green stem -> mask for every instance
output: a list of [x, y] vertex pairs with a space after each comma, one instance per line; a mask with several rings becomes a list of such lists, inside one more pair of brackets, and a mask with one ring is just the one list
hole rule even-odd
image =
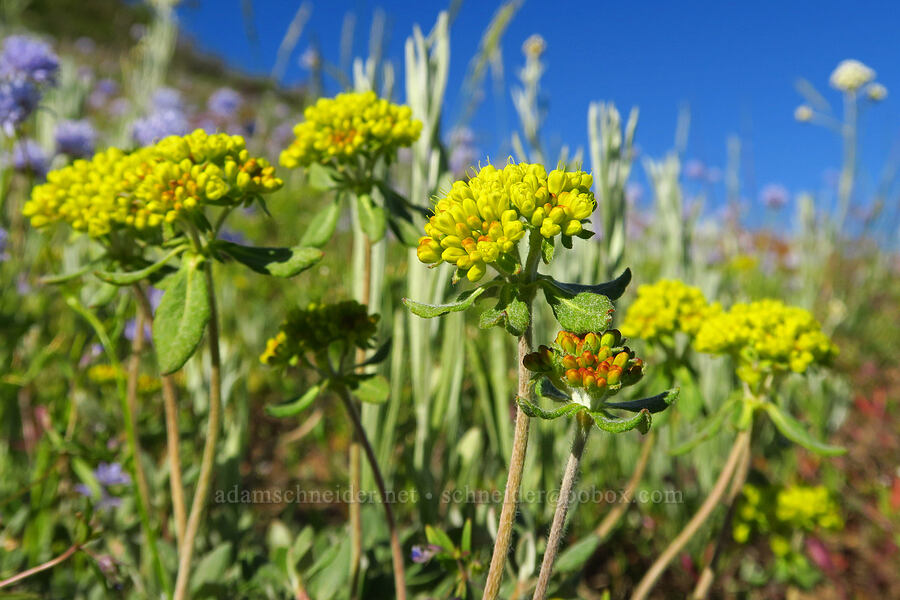
[[358, 440], [364, 451], [373, 474], [384, 508], [386, 522], [389, 530], [395, 585], [395, 595], [398, 600], [406, 600], [405, 570], [403, 562], [403, 554], [396, 523], [386, 490], [386, 486], [375, 453], [369, 440], [351, 395], [344, 385], [337, 386], [340, 397], [355, 429]]
[[146, 479], [141, 462], [134, 415], [129, 400], [121, 363], [115, 353], [115, 347], [105, 328], [96, 315], [83, 305], [73, 296], [69, 296], [66, 303], [82, 316], [92, 327], [100, 340], [109, 361], [117, 373], [117, 389], [124, 420], [127, 441], [131, 455], [131, 473], [135, 482], [135, 495], [140, 520], [155, 573], [166, 597], [171, 596], [171, 581], [161, 562], [157, 546], [156, 534], [151, 525], [149, 513], [149, 496], [142, 493], [147, 490], [137, 483]]
[[205, 261], [204, 266], [210, 310], [209, 333], [210, 359], [210, 387], [208, 425], [205, 445], [201, 461], [199, 476], [179, 553], [180, 557], [175, 589], [174, 600], [182, 600], [187, 597], [191, 565], [194, 549], [194, 544], [202, 518], [212, 480], [212, 474], [215, 462], [215, 452], [220, 426], [221, 398], [221, 360], [219, 350], [218, 318], [211, 261]]
[[579, 413], [571, 451], [564, 472], [561, 484], [556, 508], [534, 595], [532, 600], [545, 600], [547, 589], [560, 544], [573, 488], [578, 472], [580, 463], [592, 426], [590, 420]]
[[740, 459], [749, 446], [750, 438], [750, 427], [740, 431], [737, 436], [724, 466], [712, 490], [694, 516], [674, 540], [670, 544], [653, 564], [639, 583], [632, 596], [632, 600], [644, 600], [649, 594], [669, 564], [707, 521], [719, 503], [725, 493], [728, 484], [736, 470]]
[[[482, 600], [494, 600], [498, 597], [509, 550], [527, 448], [530, 418], [517, 406], [513, 443], [503, 503], [490, 565]], [[523, 335], [519, 337], [517, 358], [518, 386], [517, 392], [520, 397], [530, 398], [530, 373], [523, 365], [524, 356], [531, 352], [534, 290], [531, 286], [536, 278], [538, 264], [540, 259], [541, 237], [539, 231], [533, 230], [529, 242], [529, 252], [521, 278], [529, 323]]]

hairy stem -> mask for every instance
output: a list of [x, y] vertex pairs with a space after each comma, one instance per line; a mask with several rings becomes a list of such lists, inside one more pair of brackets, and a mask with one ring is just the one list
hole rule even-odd
[[[186, 525], [186, 506], [183, 489], [179, 442], [180, 438], [178, 426], [177, 397], [173, 375], [161, 375], [165, 417], [167, 442], [167, 454], [170, 472], [170, 491], [172, 500], [177, 546], [183, 541]], [[140, 285], [134, 284], [133, 289], [137, 302], [139, 311], [146, 323], [152, 323], [153, 318], [151, 305]]]
[[[482, 600], [496, 600], [499, 593], [510, 544], [528, 441], [529, 425], [529, 417], [517, 406], [514, 435], [507, 480], [497, 533]], [[527, 308], [529, 324], [518, 340], [517, 365], [518, 379], [517, 395], [527, 399], [530, 394], [530, 373], [523, 365], [524, 356], [531, 352], [532, 342], [532, 327], [534, 290], [525, 293], [523, 299]], [[540, 258], [541, 238], [539, 232], [533, 230], [529, 243], [529, 251], [522, 277], [523, 284], [532, 284], [535, 279]]]
[[219, 350], [218, 318], [211, 261], [205, 261], [204, 266], [210, 310], [210, 315], [208, 335], [210, 350], [210, 382], [208, 428], [200, 468], [200, 472], [182, 542], [179, 547], [179, 561], [174, 600], [182, 600], [187, 597], [191, 565], [194, 549], [194, 544], [200, 525], [212, 480], [212, 475], [215, 462], [215, 452], [220, 426], [221, 396], [221, 360]]
[[714, 581], [716, 565], [731, 533], [731, 524], [738, 498], [746, 480], [749, 471], [751, 452], [748, 444], [739, 460], [726, 500], [728, 507], [725, 519], [719, 533], [711, 559], [702, 572], [692, 596], [696, 600], [705, 599]]
[[589, 436], [591, 424], [589, 420], [579, 415], [571, 450], [563, 475], [556, 507], [547, 544], [534, 594], [532, 600], [544, 600], [554, 564], [559, 548], [571, 497], [572, 489], [578, 473], [581, 459]]
[[712, 490], [694, 516], [679, 534], [663, 552], [643, 577], [632, 596], [632, 600], [642, 600], [646, 598], [669, 564], [706, 522], [722, 498], [743, 454], [749, 445], [750, 437], [749, 428], [738, 433], [725, 464]]
[[602, 541], [610, 534], [626, 512], [634, 496], [636, 489], [640, 482], [647, 467], [652, 450], [655, 445], [657, 435], [654, 429], [647, 436], [643, 443], [640, 456], [631, 477], [627, 483], [620, 500], [610, 511], [593, 533]]
[[377, 461], [376, 455], [369, 441], [358, 412], [349, 391], [343, 386], [338, 386], [339, 395], [352, 422], [359, 442], [365, 453], [374, 477], [384, 508], [386, 521], [390, 535], [395, 586], [395, 595], [398, 600], [406, 600], [405, 571], [403, 561], [403, 554], [396, 523], [387, 493], [384, 479]]

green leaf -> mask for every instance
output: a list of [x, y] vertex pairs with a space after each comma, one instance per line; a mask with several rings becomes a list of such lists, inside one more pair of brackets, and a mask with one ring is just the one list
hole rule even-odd
[[426, 525], [425, 530], [428, 543], [442, 548], [448, 551], [452, 551], [456, 548], [451, 539], [444, 531], [439, 528]]
[[539, 399], [550, 399], [559, 402], [570, 402], [571, 398], [562, 391], [557, 388], [547, 377], [543, 377], [535, 383], [535, 392]]
[[383, 238], [386, 230], [386, 213], [384, 209], [376, 204], [372, 197], [368, 194], [360, 194], [356, 196], [359, 222], [362, 230], [369, 238], [373, 242], [377, 242]]
[[309, 407], [318, 396], [321, 390], [321, 386], [314, 385], [298, 398], [283, 404], [266, 406], [265, 410], [268, 415], [277, 418], [286, 418], [296, 416]]
[[572, 296], [582, 292], [589, 292], [603, 295], [611, 300], [615, 300], [621, 297], [624, 293], [632, 278], [632, 273], [630, 268], [626, 268], [618, 278], [607, 282], [594, 285], [586, 285], [571, 283], [560, 282], [546, 276], [542, 276], [541, 283], [546, 287], [555, 288], [555, 291]]
[[392, 345], [392, 338], [388, 338], [376, 351], [375, 353], [364, 361], [354, 366], [361, 367], [381, 363], [386, 359], [390, 352]]
[[408, 247], [417, 247], [419, 238], [424, 234], [423, 230], [411, 222], [401, 218], [395, 217], [392, 213], [388, 219], [388, 224], [390, 228], [402, 244]]
[[830, 445], [816, 439], [807, 431], [802, 423], [782, 410], [774, 404], [768, 402], [763, 405], [777, 429], [788, 439], [815, 453], [826, 456], [833, 456], [845, 454], [847, 450], [839, 446]]
[[485, 329], [502, 324], [510, 334], [518, 337], [522, 335], [530, 323], [530, 317], [527, 304], [521, 299], [518, 291], [513, 285], [507, 285], [502, 288], [498, 302], [496, 306], [483, 312], [479, 320], [479, 327]]
[[486, 291], [486, 287], [480, 287], [473, 290], [461, 293], [456, 302], [444, 304], [431, 304], [421, 303], [405, 298], [402, 299], [403, 304], [407, 306], [412, 313], [423, 318], [432, 318], [444, 315], [452, 312], [456, 312], [465, 310], [472, 306], [477, 298]]
[[299, 243], [300, 246], [313, 247], [322, 247], [330, 240], [336, 228], [340, 216], [343, 203], [341, 199], [340, 198], [328, 203], [324, 208], [318, 211], [310, 221]]
[[213, 583], [221, 581], [227, 569], [231, 563], [231, 542], [224, 542], [200, 559], [192, 570], [190, 587], [192, 591], [199, 589], [204, 583]]
[[561, 553], [555, 565], [555, 572], [568, 573], [581, 569], [600, 544], [600, 538], [590, 533], [588, 536], [574, 543]]
[[598, 427], [602, 430], [613, 433], [622, 433], [637, 428], [641, 433], [645, 434], [649, 431], [651, 424], [651, 416], [649, 411], [644, 409], [633, 417], [626, 419], [615, 419], [606, 417], [603, 413], [599, 412], [589, 411], [588, 412], [594, 420]]
[[464, 525], [462, 533], [461, 540], [460, 548], [463, 553], [467, 553], [471, 552], [472, 526], [471, 519], [467, 519]]
[[215, 240], [214, 247], [258, 273], [286, 278], [292, 277], [311, 267], [321, 260], [323, 253], [320, 249], [300, 246], [291, 248], [281, 247], [260, 247], [246, 246], [222, 240]]
[[542, 261], [546, 264], [550, 264], [553, 258], [555, 250], [554, 239], [556, 238], [551, 238], [549, 239], [543, 238], [541, 243], [541, 247]]
[[155, 315], [153, 325], [153, 341], [161, 373], [165, 375], [178, 371], [193, 354], [201, 341], [210, 315], [207, 284], [202, 264], [204, 259], [200, 256], [192, 255], [182, 261], [181, 267], [168, 284]]
[[100, 484], [93, 471], [83, 459], [79, 457], [73, 457], [71, 464], [73, 470], [78, 477], [80, 481], [90, 489], [92, 496], [95, 500], [99, 500], [102, 495], [102, 490]]
[[98, 260], [95, 260], [73, 272], [43, 277], [39, 280], [42, 284], [53, 285], [61, 284], [78, 278], [90, 272], [93, 267], [92, 265]]
[[308, 185], [316, 190], [323, 191], [331, 190], [336, 187], [335, 172], [332, 168], [326, 167], [317, 163], [312, 163], [306, 170]]
[[173, 249], [158, 261], [140, 270], [127, 272], [117, 272], [95, 271], [95, 275], [100, 279], [111, 284], [121, 286], [126, 286], [140, 281], [148, 277], [161, 269], [173, 258], [187, 249], [187, 246], [180, 246]]
[[562, 294], [558, 295], [550, 292], [545, 288], [545, 295], [557, 320], [563, 329], [579, 335], [589, 332], [600, 332], [606, 330], [612, 320], [613, 305], [607, 296], [589, 292], [581, 292], [571, 297]]
[[698, 434], [686, 442], [669, 451], [670, 455], [675, 456], [687, 453], [703, 442], [715, 436], [721, 428], [726, 419], [740, 402], [740, 397], [733, 397], [722, 405], [708, 420]]
[[353, 395], [363, 402], [371, 404], [382, 404], [387, 401], [390, 394], [390, 384], [384, 376], [380, 375], [375, 375], [361, 379], [352, 391]]
[[575, 402], [569, 403], [555, 410], [549, 411], [543, 409], [521, 396], [517, 396], [516, 401], [519, 406], [526, 415], [533, 418], [540, 418], [546, 420], [553, 420], [561, 417], [570, 415], [586, 409], [585, 405]]
[[680, 389], [676, 388], [651, 397], [624, 402], [606, 403], [604, 407], [607, 408], [621, 409], [633, 412], [638, 412], [645, 409], [652, 413], [658, 413], [664, 410], [677, 401]]

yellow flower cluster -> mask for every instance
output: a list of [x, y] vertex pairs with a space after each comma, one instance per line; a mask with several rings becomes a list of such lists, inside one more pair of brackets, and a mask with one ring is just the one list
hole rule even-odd
[[843, 528], [843, 521], [837, 503], [825, 486], [801, 486], [797, 485], [780, 490], [777, 496], [775, 513], [778, 520], [788, 524], [795, 528], [807, 530], [812, 530], [818, 527], [835, 530]]
[[90, 160], [77, 160], [71, 165], [49, 172], [46, 183], [35, 187], [23, 211], [35, 228], [61, 221], [93, 237], [102, 237], [119, 228], [127, 228], [137, 232], [155, 231], [164, 223], [172, 223], [183, 213], [210, 204], [228, 205], [240, 203], [256, 195], [271, 192], [281, 187], [282, 181], [275, 176], [274, 169], [265, 159], [250, 157], [242, 137], [223, 134], [209, 135], [200, 129], [186, 136], [170, 136], [151, 146], [127, 153], [114, 147], [100, 152]]
[[800, 374], [814, 363], [826, 364], [837, 352], [837, 348], [821, 330], [820, 326], [809, 311], [796, 307], [791, 307], [778, 300], [767, 299], [746, 304], [740, 303], [735, 305], [728, 311], [705, 320], [696, 337], [695, 346], [698, 351], [715, 354], [730, 354], [739, 360], [738, 376], [750, 384], [756, 383], [764, 373], [791, 370]]
[[261, 363], [271, 365], [282, 365], [293, 364], [302, 356], [308, 352], [316, 353], [327, 352], [330, 345], [336, 342], [344, 343], [343, 351], [353, 348], [369, 348], [377, 331], [378, 315], [368, 315], [366, 306], [353, 301], [345, 301], [334, 304], [311, 304], [305, 309], [294, 309], [288, 315], [276, 336], [268, 340], [266, 348], [260, 357]]
[[734, 539], [741, 544], [747, 542], [754, 531], [770, 535], [770, 546], [776, 555], [783, 556], [791, 551], [791, 545], [789, 540], [795, 531], [813, 531], [817, 529], [840, 530], [844, 525], [839, 506], [827, 488], [823, 486], [807, 486], [797, 485], [779, 489], [770, 487], [762, 488], [747, 483], [742, 490], [742, 496], [736, 512], [732, 532]]
[[721, 312], [721, 306], [717, 303], [710, 304], [699, 288], [688, 285], [680, 281], [663, 279], [653, 284], [645, 284], [638, 287], [636, 300], [629, 306], [621, 326], [622, 333], [627, 336], [644, 339], [653, 342], [672, 337], [679, 331], [691, 336], [696, 334], [705, 320]]
[[[99, 364], [90, 367], [87, 372], [88, 379], [95, 384], [100, 385], [106, 385], [115, 383], [120, 376], [124, 376], [123, 372], [112, 365], [106, 364]], [[151, 394], [157, 392], [161, 386], [159, 379], [146, 374], [140, 374], [138, 378], [138, 392], [142, 394]]]
[[321, 98], [313, 105], [306, 108], [303, 121], [294, 127], [295, 140], [280, 154], [280, 165], [290, 168], [318, 163], [327, 164], [333, 161], [338, 163], [350, 161], [359, 155], [374, 157], [378, 155], [390, 157], [401, 147], [409, 146], [418, 139], [422, 129], [422, 122], [412, 119], [411, 109], [407, 106], [400, 106], [378, 98], [373, 92], [340, 94], [333, 98]]
[[518, 261], [517, 242], [526, 235], [526, 228], [537, 229], [546, 240], [558, 235], [574, 236], [582, 232], [584, 222], [594, 211], [596, 203], [590, 188], [593, 182], [590, 173], [555, 170], [548, 175], [542, 164], [510, 164], [501, 169], [487, 165], [468, 181], [455, 181], [447, 195], [436, 202], [433, 215], [425, 226], [426, 236], [420, 238], [417, 255], [422, 262], [430, 264], [448, 262], [467, 272], [470, 281], [478, 281], [486, 272], [486, 266], [505, 257]]

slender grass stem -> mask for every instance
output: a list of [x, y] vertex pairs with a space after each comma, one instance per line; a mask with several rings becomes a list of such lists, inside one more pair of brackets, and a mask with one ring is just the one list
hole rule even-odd
[[555, 512], [552, 522], [547, 544], [533, 597], [533, 600], [545, 600], [547, 589], [560, 544], [571, 497], [572, 489], [578, 474], [580, 462], [591, 430], [591, 421], [579, 415], [576, 426], [576, 430], [570, 454], [564, 471]]
[[[186, 523], [186, 507], [182, 477], [182, 470], [179, 444], [180, 438], [178, 425], [177, 396], [173, 375], [162, 375], [161, 378], [164, 406], [167, 442], [167, 454], [170, 472], [170, 490], [172, 502], [177, 544], [179, 547], [183, 539]], [[138, 305], [138, 309], [146, 323], [152, 323], [153, 318], [151, 306], [144, 291], [139, 285], [135, 283], [133, 290]]]
[[83, 543], [76, 543], [71, 546], [64, 552], [58, 556], [32, 568], [26, 570], [1, 581], [0, 582], [0, 589], [7, 587], [34, 575], [59, 565], [67, 560], [82, 548]]
[[649, 462], [649, 458], [656, 443], [657, 433], [653, 429], [644, 440], [639, 458], [631, 477], [625, 487], [619, 502], [610, 511], [595, 530], [594, 535], [602, 541], [608, 536], [625, 514], [643, 477], [644, 473]]
[[195, 539], [198, 533], [212, 480], [215, 457], [216, 444], [219, 437], [221, 404], [221, 360], [219, 350], [218, 318], [211, 261], [205, 261], [204, 266], [210, 310], [210, 316], [208, 334], [211, 361], [210, 372], [209, 413], [206, 441], [201, 461], [200, 472], [182, 542], [179, 548], [179, 563], [175, 589], [174, 600], [182, 600], [187, 597]]
[[155, 532], [151, 524], [149, 509], [149, 495], [143, 495], [139, 483], [142, 479], [146, 484], [146, 479], [140, 457], [141, 453], [136, 431], [136, 420], [132, 410], [132, 403], [128, 400], [126, 379], [122, 376], [122, 366], [115, 352], [115, 346], [104, 325], [94, 313], [83, 305], [75, 296], [69, 296], [66, 303], [89, 323], [97, 335], [111, 364], [119, 375], [117, 379], [117, 390], [124, 419], [126, 438], [131, 455], [131, 473], [135, 482], [136, 501], [139, 517], [154, 571], [166, 597], [171, 596], [171, 582], [168, 574], [163, 566], [159, 556]]
[[[513, 443], [503, 503], [495, 542], [482, 600], [494, 600], [498, 597], [511, 540], [511, 537], [527, 449], [530, 419], [517, 406]], [[518, 380], [517, 395], [527, 399], [530, 394], [529, 384], [530, 373], [523, 365], [524, 356], [532, 350], [532, 327], [534, 290], [526, 293], [523, 299], [527, 307], [529, 324], [523, 334], [518, 340], [517, 364]], [[541, 237], [539, 232], [533, 230], [529, 242], [529, 251], [522, 277], [525, 285], [534, 283], [540, 258]]]
[[707, 597], [714, 580], [716, 566], [731, 534], [731, 524], [739, 495], [746, 481], [749, 470], [751, 455], [749, 444], [744, 450], [733, 478], [731, 487], [726, 498], [728, 508], [725, 519], [719, 533], [711, 559], [702, 572], [692, 596], [696, 600], [701, 600]]
[[337, 387], [338, 392], [356, 432], [358, 440], [365, 453], [381, 498], [389, 531], [395, 584], [395, 595], [398, 600], [406, 600], [406, 583], [402, 549], [395, 519], [387, 494], [386, 486], [374, 450], [369, 441], [358, 412], [349, 391], [342, 385]]
[[749, 428], [738, 433], [725, 464], [712, 490], [694, 516], [679, 534], [669, 545], [651, 567], [639, 583], [632, 596], [632, 600], [642, 600], [647, 597], [658, 580], [670, 563], [706, 522], [721, 500], [738, 466], [740, 460], [749, 445], [750, 437], [750, 432]]

